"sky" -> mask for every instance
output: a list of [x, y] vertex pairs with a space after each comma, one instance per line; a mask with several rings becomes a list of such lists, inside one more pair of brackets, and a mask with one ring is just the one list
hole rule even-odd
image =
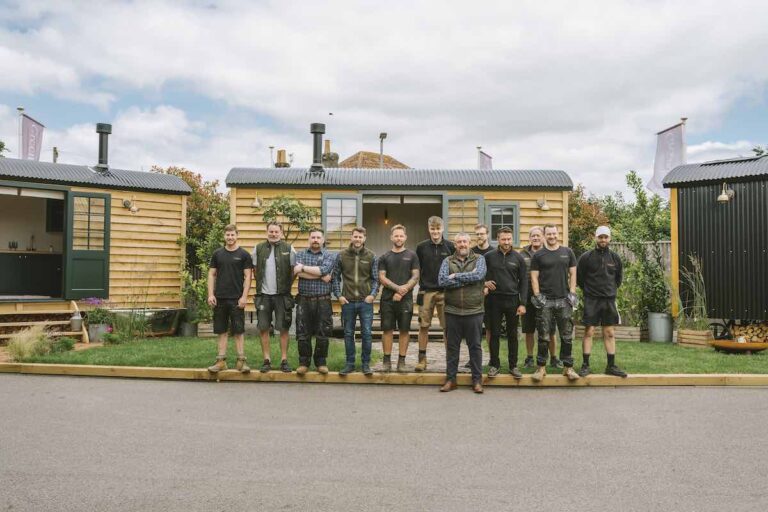
[[96, 122], [111, 123], [110, 166], [147, 171], [153, 166], [183, 166], [222, 182], [231, 167], [269, 167], [271, 145], [294, 154], [294, 167], [308, 166], [312, 161], [310, 123], [326, 122], [326, 136], [342, 160], [360, 150], [379, 151], [379, 132], [388, 132], [384, 152], [414, 168], [476, 168], [478, 146], [493, 157], [494, 169], [561, 169], [599, 195], [625, 189], [624, 174], [634, 168], [648, 181], [652, 173], [657, 133], [687, 117], [688, 162], [752, 155], [752, 146], [768, 143], [767, 107], [768, 3], [761, 1], [484, 1], [295, 1], [89, 2], [0, 0], [0, 136], [15, 158], [18, 145], [17, 105], [46, 126], [41, 160], [51, 161], [52, 146], [58, 147], [62, 163], [95, 164], [97, 160]]

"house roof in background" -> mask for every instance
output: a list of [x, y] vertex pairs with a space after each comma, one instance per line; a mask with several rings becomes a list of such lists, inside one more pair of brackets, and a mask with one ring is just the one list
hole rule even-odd
[[[360, 151], [340, 162], [338, 165], [341, 168], [380, 168], [380, 154], [378, 153], [366, 151]], [[383, 168], [391, 168], [406, 169], [410, 167], [385, 154], [383, 156]]]
[[663, 186], [667, 188], [677, 185], [700, 182], [715, 181], [721, 181], [730, 179], [763, 176], [768, 176], [768, 155], [757, 157], [745, 157], [733, 159], [712, 161], [700, 163], [682, 165], [674, 168], [663, 178]]
[[306, 168], [251, 168], [238, 167], [231, 169], [226, 179], [227, 186], [278, 187], [329, 188], [342, 189], [346, 188], [391, 189], [407, 188], [412, 189], [464, 189], [471, 188], [498, 189], [541, 189], [572, 190], [573, 183], [567, 173], [561, 170], [505, 170], [451, 169], [390, 169], [328, 168], [321, 172], [313, 172]]
[[42, 162], [5, 158], [0, 158], [0, 179], [31, 181], [42, 183], [85, 186], [104, 188], [147, 191], [189, 195], [192, 189], [181, 179], [176, 176], [154, 172], [134, 171], [110, 168], [105, 172], [99, 172], [87, 166]]

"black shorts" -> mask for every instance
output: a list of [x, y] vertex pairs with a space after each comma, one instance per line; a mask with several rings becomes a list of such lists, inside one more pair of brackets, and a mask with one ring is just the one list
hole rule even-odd
[[407, 298], [400, 301], [381, 301], [380, 305], [381, 331], [391, 331], [395, 330], [402, 331], [410, 330], [410, 327], [413, 314], [413, 298]]
[[537, 327], [537, 311], [534, 305], [529, 301], [526, 305], [526, 313], [522, 319], [522, 332], [525, 334], [531, 334], [535, 332]]
[[238, 299], [217, 299], [217, 304], [213, 309], [213, 328], [215, 334], [222, 334], [228, 332], [233, 335], [243, 334], [245, 331], [245, 309], [238, 307]]
[[584, 296], [584, 308], [582, 318], [583, 325], [588, 326], [614, 326], [620, 324], [620, 316], [617, 309], [615, 298], [599, 298]]
[[[282, 332], [286, 331], [290, 328], [292, 321], [292, 312], [294, 305], [294, 300], [292, 296], [288, 295], [268, 295], [263, 294], [255, 296], [255, 306], [257, 313], [257, 327], [259, 331], [268, 331], [272, 325], [276, 331]], [[274, 324], [272, 323], [274, 317]]]

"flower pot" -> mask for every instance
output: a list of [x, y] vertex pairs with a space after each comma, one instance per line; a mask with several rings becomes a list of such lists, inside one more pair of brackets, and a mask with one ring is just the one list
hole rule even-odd
[[671, 314], [666, 313], [658, 313], [648, 312], [648, 333], [650, 341], [671, 343], [673, 338], [673, 326]]
[[106, 324], [88, 324], [88, 334], [90, 342], [99, 342], [103, 341], [103, 335], [109, 332], [110, 326]]
[[713, 341], [713, 336], [711, 330], [701, 330], [679, 329], [677, 337], [677, 343], [682, 346], [689, 346], [703, 348], [708, 347], [710, 342]]
[[180, 325], [179, 335], [182, 337], [198, 337], [198, 323], [182, 322]]

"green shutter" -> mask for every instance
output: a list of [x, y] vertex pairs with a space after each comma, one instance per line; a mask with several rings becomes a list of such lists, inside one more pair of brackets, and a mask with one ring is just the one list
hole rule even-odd
[[109, 251], [110, 229], [110, 194], [69, 192], [67, 203], [65, 289], [64, 297], [68, 299], [77, 299], [90, 297], [109, 298]]

